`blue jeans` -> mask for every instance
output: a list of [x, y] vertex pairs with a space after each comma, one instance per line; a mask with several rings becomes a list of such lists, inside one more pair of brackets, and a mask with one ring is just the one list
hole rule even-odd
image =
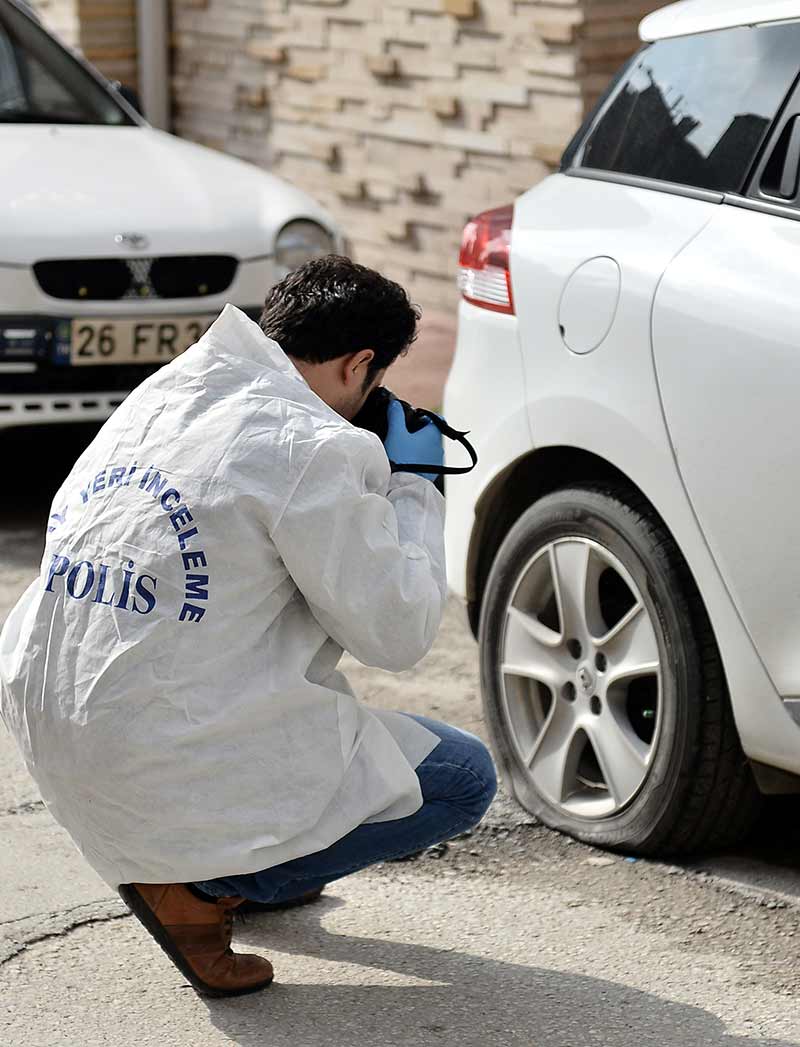
[[361, 825], [324, 850], [286, 862], [263, 871], [198, 882], [195, 886], [205, 893], [220, 897], [235, 895], [262, 902], [281, 902], [290, 900], [377, 862], [403, 857], [453, 837], [477, 824], [486, 812], [496, 792], [496, 774], [489, 752], [478, 738], [460, 729], [419, 716], [412, 717], [439, 736], [441, 742], [415, 770], [420, 781], [423, 803], [420, 809], [412, 815], [396, 820]]

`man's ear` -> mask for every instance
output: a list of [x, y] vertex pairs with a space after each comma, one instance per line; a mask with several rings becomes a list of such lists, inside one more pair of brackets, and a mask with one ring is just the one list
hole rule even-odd
[[374, 351], [370, 349], [365, 349], [352, 354], [345, 358], [345, 364], [343, 377], [346, 385], [363, 385], [368, 370], [375, 357]]

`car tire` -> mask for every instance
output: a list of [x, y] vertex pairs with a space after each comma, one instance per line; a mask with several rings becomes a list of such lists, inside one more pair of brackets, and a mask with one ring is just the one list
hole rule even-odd
[[[503, 782], [521, 805], [548, 826], [591, 844], [638, 855], [677, 855], [724, 847], [741, 839], [753, 825], [762, 800], [738, 738], [715, 638], [699, 592], [673, 538], [649, 503], [631, 487], [586, 484], [550, 493], [527, 510], [508, 533], [493, 563], [482, 603], [479, 637], [484, 710]], [[584, 593], [585, 638], [568, 637], [567, 617], [579, 624], [580, 591]], [[637, 767], [643, 766], [642, 781], [636, 786]]]

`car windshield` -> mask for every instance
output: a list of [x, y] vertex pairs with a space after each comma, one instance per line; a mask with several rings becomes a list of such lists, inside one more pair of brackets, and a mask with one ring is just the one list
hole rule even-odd
[[112, 94], [38, 24], [13, 5], [0, 0], [0, 123], [61, 123], [73, 124], [130, 125], [135, 123], [115, 100]]

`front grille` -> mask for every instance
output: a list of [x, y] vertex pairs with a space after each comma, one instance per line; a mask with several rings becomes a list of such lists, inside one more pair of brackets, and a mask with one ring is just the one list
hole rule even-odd
[[218, 255], [197, 256], [164, 256], [155, 258], [62, 260], [38, 262], [32, 267], [40, 288], [51, 297], [67, 300], [94, 301], [189, 298], [198, 298], [224, 293], [234, 281], [239, 261], [232, 256]]

